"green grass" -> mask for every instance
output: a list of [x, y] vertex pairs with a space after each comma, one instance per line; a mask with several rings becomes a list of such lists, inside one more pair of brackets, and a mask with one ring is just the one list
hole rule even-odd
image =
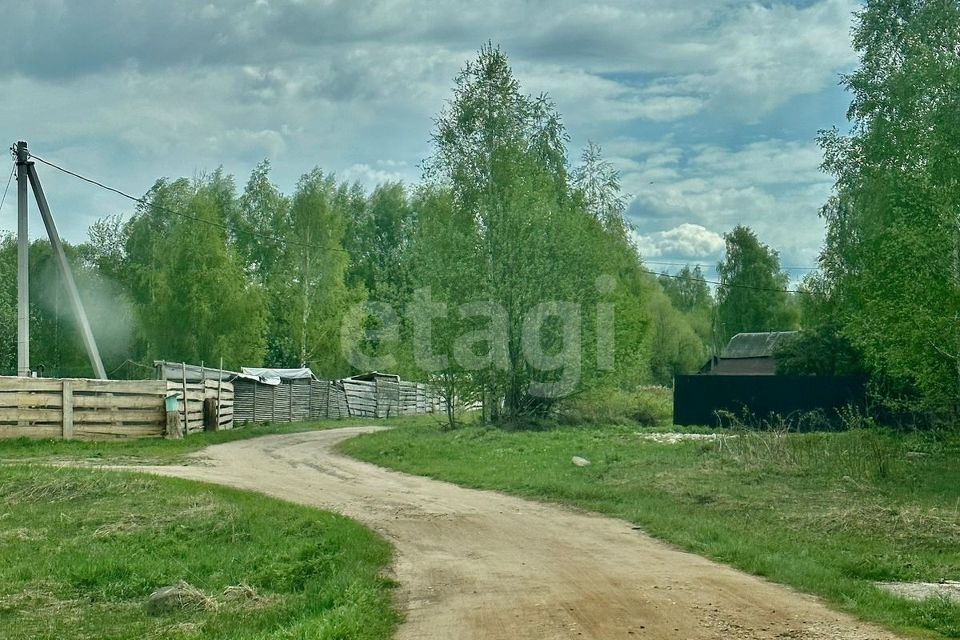
[[[391, 607], [391, 582], [380, 574], [391, 558], [389, 546], [366, 529], [342, 517], [248, 493], [198, 483], [131, 473], [11, 464], [0, 467], [0, 636], [9, 640], [29, 639], [198, 638], [262, 639], [273, 638], [388, 639], [398, 618]], [[203, 593], [195, 606], [162, 615], [147, 615], [143, 602], [153, 590], [183, 580]]]
[[[924, 637], [960, 637], [960, 606], [942, 601], [910, 602], [889, 596], [875, 587], [873, 581], [932, 581], [960, 578], [960, 436], [892, 435], [874, 431], [855, 431], [837, 434], [746, 434], [724, 442], [686, 442], [672, 445], [644, 442], [637, 427], [563, 428], [531, 432], [512, 432], [477, 426], [447, 432], [421, 425], [359, 437], [340, 444], [343, 452], [377, 464], [479, 488], [493, 489], [570, 505], [618, 517], [642, 526], [650, 534], [689, 550], [822, 597], [836, 607], [900, 631]], [[585, 457], [593, 464], [582, 468], [570, 464], [572, 455]]]
[[374, 420], [356, 418], [297, 423], [283, 423], [260, 425], [239, 425], [232, 430], [198, 433], [179, 440], [169, 440], [158, 438], [134, 440], [84, 441], [73, 440], [33, 439], [24, 438], [0, 440], [0, 462], [22, 462], [26, 461], [49, 462], [68, 460], [83, 460], [123, 464], [128, 463], [171, 464], [182, 462], [185, 456], [211, 445], [267, 435], [376, 424], [385, 426], [426, 425], [436, 424], [437, 417], [427, 415]]

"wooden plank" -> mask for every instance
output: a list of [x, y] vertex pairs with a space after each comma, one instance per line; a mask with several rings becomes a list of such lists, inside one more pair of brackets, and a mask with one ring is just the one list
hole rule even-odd
[[360, 394], [346, 393], [347, 398], [351, 401], [364, 402], [368, 402], [374, 404], [376, 403], [376, 397], [369, 395], [364, 394]]
[[39, 422], [48, 422], [62, 424], [62, 409], [56, 408], [39, 409], [33, 408], [0, 408], [0, 421]]
[[165, 424], [161, 425], [150, 422], [143, 423], [134, 423], [121, 425], [107, 424], [100, 424], [76, 425], [75, 431], [77, 435], [95, 433], [136, 435], [147, 433], [162, 434], [165, 430]]
[[0, 391], [0, 407], [58, 407], [62, 406], [62, 394], [52, 392], [4, 391]]
[[161, 409], [131, 410], [122, 410], [89, 409], [85, 410], [74, 410], [73, 415], [74, 423], [97, 423], [118, 422], [122, 423], [131, 422], [150, 422], [165, 423], [165, 411]]
[[96, 395], [74, 395], [74, 406], [77, 408], [112, 408], [129, 409], [156, 408], [164, 406], [164, 395], [122, 395], [107, 397]]
[[166, 395], [167, 387], [166, 381], [145, 380], [141, 381], [102, 380], [75, 379], [74, 384], [74, 390], [77, 394], [85, 392], [100, 392], [122, 394], [122, 393], [137, 394]]
[[62, 382], [62, 438], [66, 440], [73, 439], [74, 435], [74, 414], [73, 391], [73, 381], [64, 379]]
[[22, 427], [14, 425], [0, 425], [0, 439], [8, 439], [25, 437], [29, 438], [56, 439], [61, 438], [62, 429], [62, 425], [38, 426], [32, 426]]
[[44, 392], [57, 393], [61, 391], [61, 384], [59, 379], [2, 376], [0, 379], [0, 391], [13, 391]]
[[376, 400], [372, 398], [364, 397], [360, 397], [347, 395], [346, 397], [348, 401], [351, 406], [365, 406], [376, 407]]
[[147, 430], [120, 431], [108, 430], [108, 426], [100, 429], [78, 432], [76, 439], [89, 441], [92, 440], [109, 440], [136, 439], [159, 438], [165, 435], [155, 429]]

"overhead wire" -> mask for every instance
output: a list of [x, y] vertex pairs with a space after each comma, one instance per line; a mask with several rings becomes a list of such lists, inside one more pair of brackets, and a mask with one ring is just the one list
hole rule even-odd
[[1, 213], [6, 198], [9, 187], [16, 172], [16, 166], [15, 164], [9, 177], [5, 188], [3, 194], [1, 199], [0, 197], [0, 211]]
[[[686, 266], [709, 267], [709, 263], [701, 262], [694, 263], [692, 262], [683, 262], [661, 261], [644, 259], [644, 263], [671, 266]], [[806, 266], [780, 266], [780, 270], [793, 271], [815, 271], [819, 269], [819, 267]]]
[[811, 291], [800, 289], [762, 287], [744, 284], [733, 284], [689, 276], [684, 276], [677, 274], [664, 273], [646, 269], [641, 269], [647, 273], [653, 275], [676, 279], [702, 282], [724, 288], [738, 288], [772, 292], [811, 295]]
[[[247, 235], [272, 241], [278, 244], [300, 246], [308, 248], [340, 251], [348, 253], [345, 248], [330, 246], [325, 247], [253, 231], [237, 230], [219, 222], [195, 216], [157, 204], [143, 197], [137, 197], [99, 181], [70, 170], [36, 155], [31, 152], [29, 155], [32, 159], [61, 172], [147, 207], [152, 207], [173, 215], [216, 227], [230, 233], [243, 233]], [[739, 288], [763, 291], [797, 294], [809, 294], [811, 292], [799, 289], [760, 287], [743, 284], [732, 284], [677, 274], [672, 274], [641, 268], [642, 271], [651, 275], [690, 281], [699, 281], [725, 288]], [[649, 264], [678, 265], [688, 265], [683, 263], [643, 260]], [[815, 268], [795, 267], [797, 269], [815, 270]]]
[[59, 171], [88, 183], [104, 189], [144, 206], [161, 210], [176, 216], [212, 226], [231, 233], [237, 233], [272, 241], [281, 244], [299, 246], [316, 249], [323, 249], [346, 252], [342, 247], [329, 246], [325, 247], [253, 231], [235, 229], [225, 224], [212, 220], [195, 216], [160, 205], [142, 197], [136, 197], [121, 190], [107, 185], [97, 180], [85, 176], [30, 153], [30, 158]]

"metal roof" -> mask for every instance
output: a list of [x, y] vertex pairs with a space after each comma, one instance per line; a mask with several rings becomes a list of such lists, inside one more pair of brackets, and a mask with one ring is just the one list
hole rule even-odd
[[755, 358], [772, 357], [777, 347], [786, 339], [796, 335], [796, 331], [783, 332], [740, 333], [733, 336], [721, 354], [721, 359]]

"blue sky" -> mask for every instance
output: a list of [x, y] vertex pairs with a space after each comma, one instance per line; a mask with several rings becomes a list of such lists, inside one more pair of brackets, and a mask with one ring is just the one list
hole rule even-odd
[[[716, 263], [723, 253], [722, 234], [738, 223], [749, 225], [793, 267], [813, 265], [824, 231], [816, 212], [829, 193], [831, 180], [818, 170], [817, 130], [844, 125], [847, 97], [837, 82], [857, 62], [848, 37], [857, 3], [849, 0], [614, 2], [488, 0], [482, 3], [408, 0], [346, 2], [278, 0], [248, 2], [35, 0], [2, 6], [6, 34], [17, 34], [18, 47], [9, 47], [0, 61], [0, 79], [8, 97], [0, 107], [0, 127], [9, 142], [25, 138], [36, 154], [135, 194], [143, 194], [157, 177], [189, 177], [222, 165], [242, 186], [254, 164], [267, 157], [274, 166], [274, 179], [286, 192], [313, 165], [370, 186], [385, 180], [418, 181], [418, 164], [428, 153], [432, 119], [450, 95], [454, 75], [486, 40], [503, 45], [526, 92], [550, 94], [568, 127], [572, 163], [588, 140], [596, 141], [621, 172], [638, 245], [653, 267], [675, 270], [668, 262]], [[132, 210], [128, 202], [40, 166], [41, 176], [64, 237], [79, 242], [96, 217]], [[15, 229], [13, 189], [0, 213], [0, 229]]]

